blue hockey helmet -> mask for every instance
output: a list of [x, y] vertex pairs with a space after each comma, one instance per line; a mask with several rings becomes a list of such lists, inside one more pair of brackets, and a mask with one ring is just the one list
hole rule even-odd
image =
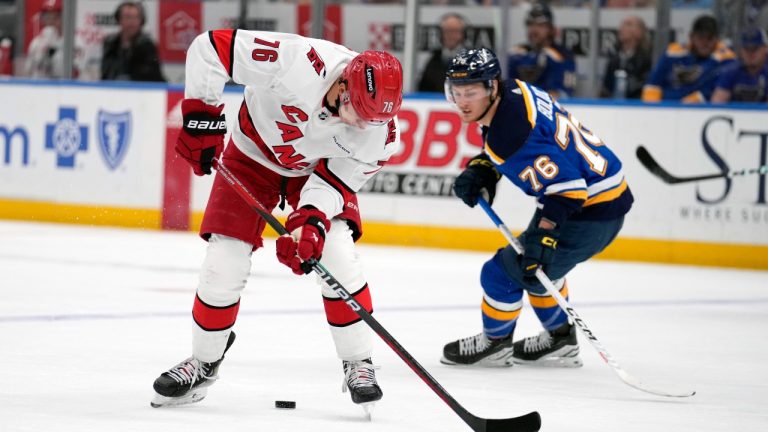
[[445, 91], [447, 99], [451, 102], [454, 102], [452, 91], [454, 85], [462, 85], [476, 83], [483, 83], [489, 92], [493, 87], [492, 81], [501, 77], [501, 71], [498, 59], [494, 52], [486, 48], [480, 48], [478, 49], [463, 49], [454, 56], [446, 72]]

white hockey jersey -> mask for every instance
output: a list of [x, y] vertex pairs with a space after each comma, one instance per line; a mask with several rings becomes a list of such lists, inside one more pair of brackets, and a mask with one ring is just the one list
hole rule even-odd
[[287, 177], [310, 176], [301, 193], [299, 206], [311, 205], [321, 210], [330, 218], [341, 213], [348, 194], [354, 194], [378, 172], [399, 146], [399, 130], [396, 117], [387, 124], [361, 129], [345, 124], [325, 106], [325, 95], [357, 53], [334, 43], [292, 34], [228, 29], [211, 31], [199, 35], [189, 48], [187, 55], [185, 97], [201, 99], [208, 104], [217, 105], [221, 103], [224, 86], [230, 79], [245, 86], [244, 98], [232, 136], [233, 143], [246, 155], [275, 172]]

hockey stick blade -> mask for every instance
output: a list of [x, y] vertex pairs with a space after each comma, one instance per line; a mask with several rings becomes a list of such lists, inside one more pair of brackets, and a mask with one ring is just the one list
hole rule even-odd
[[622, 369], [617, 369], [616, 371], [622, 381], [628, 385], [636, 389], [652, 394], [665, 397], [672, 397], [681, 398], [694, 396], [697, 392], [693, 391], [669, 391], [650, 386], [640, 381], [636, 378], [630, 375]]
[[678, 177], [671, 174], [659, 165], [657, 161], [653, 158], [646, 148], [641, 145], [636, 148], [636, 155], [643, 166], [666, 183], [673, 184], [695, 182], [713, 179], [728, 178], [756, 174], [762, 175], [768, 173], [768, 165], [763, 165], [756, 168], [739, 170], [699, 176], [682, 177]]
[[[382, 326], [322, 264], [314, 259], [308, 261], [313, 270], [325, 283], [331, 289], [343, 300], [345, 304], [367, 324], [414, 372], [439, 397], [468, 425], [476, 432], [538, 432], [541, 426], [540, 414], [535, 411], [519, 417], [504, 419], [486, 419], [475, 416], [468, 411], [451, 396], [411, 354]], [[249, 206], [269, 225], [281, 236], [289, 234], [285, 227], [258, 200], [237, 177], [232, 174], [223, 163], [214, 158], [213, 165], [217, 172]]]
[[[626, 372], [606, 349], [568, 301], [563, 297], [550, 279], [541, 269], [536, 269], [536, 277], [549, 294], [589, 341], [598, 353], [605, 363], [609, 365], [624, 383], [638, 390], [651, 394], [668, 397], [689, 397], [694, 395], [696, 391], [674, 392], [662, 390], [648, 386]], [[510, 231], [484, 198], [479, 198], [478, 203], [518, 254], [524, 254], [524, 247], [517, 238]]]
[[541, 419], [539, 413], [535, 411], [519, 417], [504, 419], [480, 419], [482, 428], [478, 427], [478, 428], [473, 427], [473, 429], [477, 431], [481, 430], [487, 432], [534, 432], [539, 431], [541, 424]]

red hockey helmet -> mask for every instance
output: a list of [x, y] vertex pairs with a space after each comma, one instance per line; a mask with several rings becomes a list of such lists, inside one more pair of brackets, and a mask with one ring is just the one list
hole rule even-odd
[[366, 122], [373, 124], [384, 124], [394, 117], [399, 111], [402, 101], [402, 67], [397, 58], [386, 52], [369, 50], [358, 55], [344, 68], [343, 77], [347, 83], [347, 88], [352, 106], [359, 117]]

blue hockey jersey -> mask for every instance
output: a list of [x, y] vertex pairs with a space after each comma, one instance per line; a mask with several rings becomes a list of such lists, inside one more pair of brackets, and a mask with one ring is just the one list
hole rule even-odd
[[559, 225], [568, 219], [581, 220], [609, 220], [623, 215], [630, 209], [633, 199], [625, 178], [621, 162], [603, 142], [543, 90], [519, 80], [504, 83], [502, 98], [489, 127], [483, 127], [484, 151], [494, 163], [499, 172], [527, 194], [536, 197], [543, 216]]
[[508, 60], [508, 78], [513, 79], [520, 79], [543, 89], [562, 98], [572, 96], [576, 81], [575, 68], [575, 63], [572, 53], [560, 45], [555, 45], [538, 50], [534, 50], [530, 45], [519, 45], [514, 48]]
[[650, 77], [643, 89], [642, 100], [646, 102], [657, 102], [663, 100], [672, 100], [693, 103], [699, 103], [708, 101], [712, 93], [719, 74], [724, 66], [734, 62], [736, 57], [734, 52], [721, 41], [715, 50], [710, 56], [703, 58], [695, 56], [687, 47], [676, 43], [671, 43], [652, 72]]

